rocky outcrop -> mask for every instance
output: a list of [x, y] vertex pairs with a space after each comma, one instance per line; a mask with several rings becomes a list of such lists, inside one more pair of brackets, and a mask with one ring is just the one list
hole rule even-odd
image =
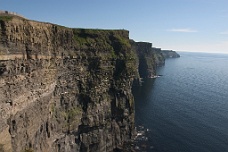
[[121, 147], [123, 143], [131, 138], [134, 126], [134, 105], [131, 90], [132, 81], [137, 75], [136, 58], [129, 41], [129, 32], [124, 30], [104, 30], [72, 29], [48, 23], [44, 23], [27, 20], [23, 18], [15, 16], [2, 16], [0, 19], [0, 150], [17, 152], [26, 151], [46, 152], [57, 151], [62, 152], [89, 151], [93, 152], [98, 151], [112, 151]]

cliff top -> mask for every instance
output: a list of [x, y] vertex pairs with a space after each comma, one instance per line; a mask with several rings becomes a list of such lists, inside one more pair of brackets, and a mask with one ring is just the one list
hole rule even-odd
[[59, 27], [72, 29], [85, 30], [89, 32], [96, 31], [94, 32], [98, 31], [97, 32], [101, 31], [112, 32], [117, 31], [115, 32], [120, 32], [122, 31], [130, 33], [128, 32], [130, 31], [123, 29], [101, 29], [85, 28], [71, 28], [60, 25], [54, 23], [39, 21], [34, 20], [25, 18], [25, 17], [15, 12], [4, 11], [0, 10], [0, 21], [12, 21], [13, 19], [26, 20], [32, 22], [47, 24], [59, 26]]
[[[87, 58], [90, 53], [91, 58], [95, 53], [104, 58], [121, 58], [129, 55], [130, 50], [131, 46], [129, 39], [129, 31], [126, 30], [96, 29], [70, 28], [52, 23], [42, 22], [27, 19], [13, 14], [5, 13], [1, 13], [0, 16], [0, 52], [2, 60], [9, 59], [22, 58], [28, 54], [27, 56], [31, 58], [51, 58], [55, 57], [59, 58], [63, 56], [75, 57], [76, 56], [82, 55], [81, 50], [85, 55], [87, 51], [91, 52], [87, 55]], [[106, 55], [103, 54], [99, 52], [106, 52]], [[14, 55], [11, 57], [8, 55]]]
[[14, 16], [18, 17], [25, 18], [25, 17], [15, 12], [6, 11], [0, 10], [0, 16]]

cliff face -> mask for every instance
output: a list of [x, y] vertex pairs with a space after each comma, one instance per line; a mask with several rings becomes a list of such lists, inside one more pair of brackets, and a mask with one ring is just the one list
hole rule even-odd
[[179, 54], [174, 51], [170, 50], [163, 50], [161, 51], [164, 57], [167, 58], [178, 58], [181, 56]]
[[134, 125], [133, 97], [131, 91], [132, 82], [137, 72], [136, 60], [129, 41], [128, 35], [128, 31], [120, 30], [99, 30], [71, 29], [52, 24], [31, 21], [18, 17], [0, 17], [0, 150], [17, 152], [26, 151], [46, 152], [57, 151], [66, 152], [75, 151], [111, 151], [118, 147], [131, 138]]
[[138, 62], [138, 68], [139, 76], [142, 78], [146, 78], [151, 77], [156, 75], [156, 68], [165, 64], [165, 59], [162, 54], [161, 51], [161, 50], [153, 48], [152, 47], [152, 43], [144, 42], [137, 42], [131, 41], [131, 44], [133, 49], [137, 55]]

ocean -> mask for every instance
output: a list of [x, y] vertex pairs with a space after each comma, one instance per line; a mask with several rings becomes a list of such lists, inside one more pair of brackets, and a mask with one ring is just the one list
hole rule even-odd
[[135, 99], [135, 120], [136, 126], [141, 125], [149, 129], [149, 136], [150, 148], [146, 151], [157, 152], [228, 152], [228, 55], [222, 54], [196, 53], [178, 52], [181, 56], [180, 58], [172, 59], [166, 59], [166, 65], [157, 69], [157, 74], [162, 76], [155, 79], [145, 79], [141, 87], [134, 87], [133, 91]]

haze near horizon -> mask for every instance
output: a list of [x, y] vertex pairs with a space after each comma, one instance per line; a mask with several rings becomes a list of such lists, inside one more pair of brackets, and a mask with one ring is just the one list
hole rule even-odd
[[140, 1], [136, 0], [129, 0], [123, 1], [117, 0], [113, 1], [109, 0], [101, 0], [91, 1], [87, 0], [83, 1], [77, 0], [60, 1], [48, 0], [50, 1], [38, 0], [31, 1], [27, 0], [22, 1], [16, 0], [9, 1], [7, 0], [0, 0], [0, 10], [5, 10], [15, 12], [33, 20], [49, 22], [69, 27], [82, 28], [117, 29], [125, 29], [130, 31], [130, 38], [136, 41], [144, 41], [153, 43], [153, 47], [178, 51], [200, 52], [219, 53], [228, 53], [228, 0], [155, 0], [144, 0]]

